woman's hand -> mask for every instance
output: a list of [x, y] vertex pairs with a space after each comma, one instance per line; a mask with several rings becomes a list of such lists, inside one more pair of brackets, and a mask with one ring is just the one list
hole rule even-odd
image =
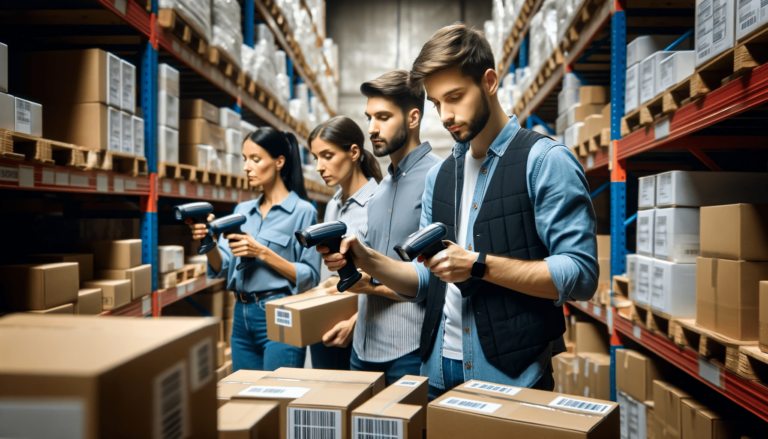
[[248, 233], [243, 234], [232, 234], [225, 236], [229, 241], [230, 248], [234, 257], [254, 257], [264, 260], [269, 252], [269, 248], [258, 242]]
[[[193, 223], [192, 219], [188, 219], [184, 221], [189, 225], [192, 232], [192, 238], [195, 240], [200, 240], [206, 236], [209, 232], [207, 225], [207, 223]], [[209, 223], [215, 219], [215, 217], [212, 213], [207, 218], [207, 222]], [[213, 238], [215, 241], [216, 239], [214, 236]]]

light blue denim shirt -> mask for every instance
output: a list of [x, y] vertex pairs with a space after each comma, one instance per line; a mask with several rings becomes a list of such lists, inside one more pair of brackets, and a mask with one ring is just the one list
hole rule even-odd
[[[588, 300], [596, 290], [598, 274], [595, 216], [589, 194], [589, 188], [582, 166], [565, 146], [546, 137], [536, 142], [530, 151], [527, 163], [527, 187], [534, 213], [537, 233], [551, 255], [545, 259], [560, 298], [552, 306], [559, 306], [568, 300]], [[518, 377], [510, 377], [489, 363], [482, 351], [473, 316], [471, 298], [462, 299], [462, 326], [472, 330], [462, 332], [463, 364], [472, 366], [464, 368], [464, 380], [475, 379], [514, 386], [529, 387], [540, 379], [553, 354], [564, 351], [562, 338], [551, 343], [548, 349]], [[480, 172], [472, 201], [479, 208], [471, 210], [467, 228], [466, 246], [471, 246], [474, 223], [485, 195], [487, 184], [492, 178], [499, 160], [520, 128], [517, 117], [513, 116], [490, 147], [482, 167], [487, 169], [487, 173]], [[444, 316], [432, 352], [422, 367], [421, 374], [429, 377], [431, 385], [443, 389], [442, 354]], [[428, 173], [422, 203], [421, 229], [432, 223], [432, 199], [436, 180], [440, 167], [436, 166]], [[419, 290], [416, 298], [400, 297], [417, 302], [426, 300], [429, 281], [429, 270], [419, 263], [413, 262], [419, 277]], [[466, 143], [456, 143], [452, 152], [458, 162], [463, 161], [470, 145]]]
[[217, 273], [208, 265], [207, 274], [209, 278], [227, 278], [227, 290], [242, 293], [258, 293], [281, 290], [295, 294], [303, 292], [316, 286], [319, 280], [320, 254], [313, 248], [307, 249], [302, 247], [295, 238], [294, 232], [317, 223], [317, 214], [313, 205], [299, 197], [295, 192], [291, 192], [279, 205], [274, 205], [263, 220], [259, 205], [261, 198], [241, 203], [235, 207], [234, 213], [243, 213], [247, 218], [247, 222], [241, 227], [243, 231], [249, 233], [255, 240], [271, 249], [278, 255], [295, 265], [296, 279], [290, 281], [258, 258], [254, 265], [244, 271], [237, 270], [236, 266], [240, 263], [240, 258], [234, 258], [228, 244], [228, 240], [222, 236], [218, 237], [218, 246], [222, 256], [222, 270]]

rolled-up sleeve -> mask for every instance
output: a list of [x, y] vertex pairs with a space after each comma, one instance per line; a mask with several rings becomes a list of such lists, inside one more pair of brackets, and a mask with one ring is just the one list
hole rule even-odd
[[[589, 187], [582, 167], [570, 151], [563, 146], [547, 139], [538, 141], [531, 151], [531, 159], [535, 161], [528, 179], [530, 195], [533, 202], [536, 226], [540, 238], [551, 255], [545, 258], [553, 281], [559, 293], [559, 300], [554, 303], [558, 306], [567, 301], [580, 300], [589, 300], [596, 292], [599, 269], [597, 259], [596, 226], [595, 215], [589, 193]], [[542, 154], [533, 154], [537, 149]]]
[[[319, 284], [321, 256], [314, 248], [305, 248], [298, 243], [297, 239], [291, 239], [296, 257], [295, 267], [296, 271], [296, 279], [292, 289], [294, 294], [300, 293], [315, 287]], [[316, 224], [316, 213], [314, 211], [301, 214], [300, 219], [294, 230], [301, 230]]]

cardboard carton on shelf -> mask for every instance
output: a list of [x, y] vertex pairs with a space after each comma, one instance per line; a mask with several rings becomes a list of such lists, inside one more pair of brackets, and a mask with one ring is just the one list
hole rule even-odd
[[179, 146], [179, 163], [197, 167], [203, 169], [213, 169], [212, 162], [217, 157], [215, 149], [209, 145], [195, 144], [184, 144]]
[[579, 102], [580, 92], [579, 94], [580, 87], [564, 87], [558, 95], [558, 115], [562, 115], [566, 113], [568, 109], [575, 105], [581, 103]]
[[136, 103], [136, 69], [134, 65], [124, 60], [121, 60], [121, 94], [120, 109], [132, 115], [135, 111]]
[[653, 35], [649, 36], [639, 36], [627, 44], [627, 66], [629, 67], [638, 64], [652, 54], [665, 49], [680, 37], [677, 35]]
[[102, 310], [106, 311], [119, 308], [131, 302], [131, 280], [106, 280], [95, 280], [83, 283], [83, 287], [88, 288], [98, 288], [102, 290]]
[[151, 265], [147, 264], [132, 268], [119, 270], [101, 270], [97, 271], [96, 276], [100, 279], [122, 280], [127, 279], [131, 281], [131, 300], [135, 300], [145, 296], [151, 294], [152, 290], [152, 272]]
[[202, 118], [216, 125], [219, 125], [219, 108], [201, 99], [185, 99], [180, 101], [180, 113], [181, 119], [197, 119]]
[[178, 130], [179, 128], [179, 98], [170, 94], [165, 91], [158, 91], [158, 125], [165, 126]]
[[763, 25], [768, 22], [768, 3], [757, 0], [743, 0], [737, 3], [736, 26], [736, 40], [739, 41], [745, 40], [759, 29], [763, 28]]
[[221, 127], [201, 118], [195, 119], [180, 119], [179, 140], [180, 144], [202, 144], [211, 146], [218, 151], [226, 151], [225, 129]]
[[665, 208], [655, 209], [654, 242], [654, 248], [653, 253], [655, 258], [677, 263], [695, 263], [700, 253], [700, 214], [698, 208]]
[[144, 148], [144, 119], [137, 116], [132, 116], [133, 130], [133, 139], [134, 141], [133, 154], [140, 157], [145, 157]]
[[487, 383], [472, 380], [446, 393], [428, 404], [427, 428], [430, 437], [451, 438], [476, 437], [479, 431], [485, 439], [510, 438], [510, 430], [520, 437], [555, 437], [564, 436], [576, 438], [617, 438], [620, 433], [620, 422], [618, 404], [612, 402], [580, 397], [573, 397], [551, 392], [505, 386], [499, 386], [495, 389], [485, 389], [478, 387]]
[[656, 209], [650, 209], [646, 210], [641, 210], [637, 212], [637, 225], [636, 248], [637, 253], [640, 255], [652, 257], [654, 254], [654, 249], [655, 217]]
[[426, 410], [428, 391], [428, 378], [419, 376], [407, 375], [374, 396], [352, 412], [352, 438], [365, 437], [387, 431], [404, 439], [418, 439], [423, 437], [423, 433], [426, 426]]
[[668, 383], [661, 380], [654, 380], [654, 409], [657, 419], [656, 419], [661, 425], [666, 437], [680, 438], [682, 429], [682, 402], [692, 397], [686, 392]]
[[59, 254], [42, 254], [30, 255], [29, 258], [30, 262], [39, 263], [50, 263], [73, 262], [78, 264], [79, 280], [81, 282], [88, 281], [93, 279], [94, 269], [93, 271], [94, 263], [93, 254], [81, 253], [83, 254], [69, 253], [63, 253]]
[[586, 105], [600, 104], [602, 106], [610, 101], [610, 92], [607, 87], [599, 86], [582, 86], [579, 90], [579, 104], [583, 106]]
[[0, 129], [3, 129], [11, 131], [15, 131], [15, 96], [0, 92]]
[[701, 208], [701, 257], [753, 261], [768, 261], [768, 205], [740, 204], [705, 207]]
[[715, 3], [708, 0], [696, 0], [695, 19], [695, 34], [696, 68], [724, 52], [734, 47], [735, 39], [735, 29], [736, 21], [735, 0], [726, 0]]
[[681, 418], [680, 439], [735, 439], [740, 437], [736, 423], [732, 420], [726, 418], [694, 399], [690, 398], [681, 400]]
[[241, 115], [237, 113], [231, 109], [226, 107], [221, 107], [223, 108], [219, 108], [219, 125], [226, 130], [227, 129], [231, 129], [240, 130]]
[[240, 400], [226, 403], [218, 409], [218, 439], [242, 439], [246, 438], [275, 439], [279, 438], [279, 405], [273, 402], [249, 401]]
[[178, 97], [180, 96], [179, 71], [167, 64], [163, 63], [158, 65], [158, 92], [164, 92], [171, 96]]
[[636, 288], [636, 293], [634, 301], [639, 304], [647, 306], [650, 305], [652, 281], [653, 265], [654, 259], [646, 256], [636, 255], [637, 263]]
[[76, 301], [78, 297], [79, 283], [78, 263], [66, 263], [38, 264], [24, 264], [0, 266], [0, 288], [4, 297], [5, 306], [10, 310], [45, 310]]
[[14, 407], [16, 415], [5, 417], [1, 428], [23, 437], [32, 433], [27, 428], [28, 419], [40, 419], [40, 410], [46, 410], [45, 422], [37, 424], [35, 431], [42, 437], [57, 437], [73, 428], [72, 419], [79, 419], [74, 431], [77, 437], [88, 439], [111, 437], [158, 437], [163, 425], [171, 422], [180, 424], [184, 437], [216, 437], [216, 415], [215, 382], [213, 378], [213, 343], [216, 336], [214, 319], [147, 319], [81, 318], [70, 316], [40, 316], [29, 314], [13, 314], [0, 319], [0, 343], [7, 353], [0, 365], [0, 399], [27, 402]]
[[38, 137], [43, 137], [43, 108], [40, 104], [15, 97], [15, 118], [14, 131]]
[[574, 387], [574, 380], [575, 373], [574, 362], [576, 362], [576, 369], [578, 369], [578, 360], [575, 354], [571, 353], [562, 353], [552, 358], [553, 366], [553, 372], [555, 377], [556, 391], [563, 394], [575, 394]]
[[607, 333], [604, 328], [600, 328], [600, 324], [586, 321], [582, 322], [577, 322], [574, 329], [575, 337], [575, 352], [577, 355], [583, 353], [598, 353], [607, 354], [609, 353]]
[[583, 379], [583, 385], [579, 385], [579, 389], [583, 391], [583, 396], [603, 400], [610, 400], [610, 355], [599, 353], [578, 353], [580, 379]]
[[676, 206], [681, 207], [694, 207], [711, 206], [741, 203], [768, 204], [768, 191], [758, 190], [760, 188], [768, 187], [768, 173], [728, 172], [682, 171], [671, 171], [657, 175], [656, 186], [656, 203], [658, 207]]
[[119, 110], [101, 103], [78, 103], [76, 104], [46, 104], [45, 108], [46, 114], [44, 129], [47, 138], [80, 146], [90, 149], [107, 151], [122, 152], [122, 116]]
[[696, 272], [696, 321], [698, 325], [714, 331], [732, 339], [744, 341], [754, 341], [760, 338], [760, 321], [759, 317], [760, 303], [760, 281], [768, 278], [768, 262], [753, 262], [706, 258], [697, 259]]
[[357, 311], [357, 295], [352, 293], [338, 293], [329, 295], [322, 291], [316, 291], [287, 297], [267, 302], [266, 307], [268, 338], [272, 340], [298, 347], [305, 347], [321, 341], [323, 335], [341, 321], [351, 318]]
[[649, 414], [646, 404], [642, 401], [638, 401], [625, 393], [617, 390], [617, 399], [620, 406], [621, 426], [621, 438], [636, 439], [653, 437], [651, 431], [648, 427], [648, 418]]
[[671, 56], [675, 52], [669, 51], [658, 51], [649, 56], [641, 61], [640, 66], [640, 103], [643, 104], [652, 100], [662, 91], [661, 85], [660, 62]]
[[654, 400], [654, 380], [661, 379], [661, 372], [659, 368], [659, 364], [653, 359], [633, 350], [625, 349], [616, 350], [616, 386], [617, 390], [622, 391], [637, 401], [643, 401]]
[[638, 186], [639, 190], [638, 197], [638, 208], [642, 210], [655, 207], [655, 188], [656, 176], [654, 175], [638, 178]]
[[74, 306], [74, 314], [81, 315], [97, 315], [103, 313], [102, 305], [103, 299], [102, 290], [99, 288], [85, 288], [78, 291], [78, 299]]
[[184, 250], [183, 246], [169, 245], [158, 246], [158, 272], [162, 273], [166, 273], [182, 269], [184, 266]]
[[67, 315], [71, 315], [75, 314], [75, 308], [73, 303], [69, 303], [44, 310], [39, 310], [29, 311], [30, 313], [41, 314], [50, 314]]
[[218, 341], [217, 344], [217, 360], [216, 364], [217, 368], [223, 366], [226, 362], [225, 355], [226, 343], [222, 341]]
[[124, 111], [120, 113], [121, 117], [121, 147], [120, 152], [127, 154], [134, 155], [134, 141], [133, 137], [134, 133], [133, 124], [133, 116], [128, 113]]
[[97, 270], [106, 269], [123, 270], [133, 268], [141, 265], [142, 258], [141, 253], [141, 247], [142, 243], [141, 239], [128, 239], [124, 240], [100, 241], [93, 244], [94, 266]]
[[4, 93], [8, 93], [8, 49], [6, 44], [0, 43], [0, 92]]
[[179, 158], [180, 154], [179, 137], [179, 132], [169, 127], [159, 126], [158, 129], [158, 161], [169, 163], [180, 163]]
[[600, 115], [604, 104], [577, 104], [569, 108], [567, 114], [567, 118], [566, 122], [569, 127], [577, 123], [583, 123], [588, 116], [593, 115]]
[[692, 51], [675, 51], [672, 55], [661, 61], [659, 69], [661, 91], [664, 91], [678, 84], [693, 74], [695, 70], [695, 53]]
[[637, 277], [638, 259], [638, 255], [632, 254], [628, 254], [626, 257], [626, 273], [628, 280], [628, 298], [633, 301], [637, 301]]
[[694, 317], [696, 313], [696, 264], [681, 264], [654, 259], [651, 276], [651, 289], [650, 306], [655, 311], [677, 317]]
[[625, 115], [630, 113], [638, 108], [640, 100], [640, 68], [639, 64], [636, 64], [627, 68], [625, 74]]

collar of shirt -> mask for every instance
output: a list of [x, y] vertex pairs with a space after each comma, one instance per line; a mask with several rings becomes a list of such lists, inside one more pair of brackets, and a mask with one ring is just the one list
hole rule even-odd
[[433, 150], [428, 142], [424, 142], [406, 156], [399, 164], [396, 171], [393, 171], [392, 162], [388, 167], [388, 171], [394, 181], [397, 181], [400, 177], [404, 175], [423, 157]]
[[[345, 204], [349, 204], [353, 201], [362, 207], [364, 207], [373, 194], [378, 184], [373, 178], [369, 178], [367, 183], [356, 192], [356, 193], [349, 197]], [[334, 195], [332, 199], [338, 204], [340, 209], [342, 206], [341, 200], [342, 198], [342, 191], [340, 188]]]
[[[492, 143], [487, 153], [487, 157], [493, 154], [502, 157], [508, 146], [521, 127], [516, 116], [512, 115], [509, 121]], [[458, 158], [466, 154], [470, 147], [470, 142], [464, 143], [457, 143], [454, 145], [453, 152], [454, 157]]]
[[[292, 214], [300, 198], [294, 191], [290, 191], [289, 194], [280, 204], [273, 206], [273, 208], [277, 207], [282, 209], [288, 213]], [[261, 215], [260, 209], [260, 205], [263, 195], [263, 193], [260, 197], [255, 200], [254, 206], [249, 212], [250, 216], [257, 212]]]

